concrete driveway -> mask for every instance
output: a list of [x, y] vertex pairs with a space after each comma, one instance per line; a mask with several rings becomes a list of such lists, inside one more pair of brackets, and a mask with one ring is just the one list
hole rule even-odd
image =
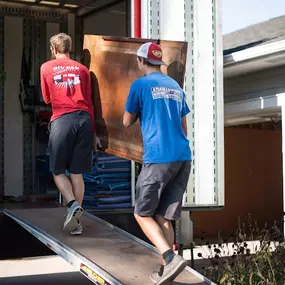
[[70, 264], [61, 258], [57, 256], [50, 257], [30, 258], [26, 259], [14, 260], [0, 261], [0, 284], [3, 285], [58, 285], [56, 284], [65, 285], [89, 285], [94, 284], [88, 280], [88, 279], [78, 272], [74, 271]]

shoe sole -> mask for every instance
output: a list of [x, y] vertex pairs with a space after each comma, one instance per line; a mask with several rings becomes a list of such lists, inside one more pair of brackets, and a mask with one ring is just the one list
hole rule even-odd
[[150, 280], [154, 283], [158, 282], [151, 277], [151, 276], [149, 276]]
[[75, 230], [78, 224], [77, 218], [78, 219], [80, 219], [84, 211], [82, 207], [77, 207], [74, 211], [72, 216], [68, 219], [70, 220], [65, 221], [64, 225], [63, 230], [69, 232], [69, 233]]
[[74, 236], [81, 235], [82, 235], [83, 231], [83, 230], [82, 226], [81, 229], [77, 230], [79, 229], [77, 227], [74, 231], [70, 232], [70, 235]]
[[82, 235], [82, 231], [78, 232], [80, 231], [76, 232], [72, 232], [69, 234], [73, 236]]
[[172, 272], [167, 275], [160, 280], [154, 285], [168, 285], [172, 284], [172, 283], [179, 274], [186, 268], [187, 264], [187, 262], [186, 261], [182, 259], [177, 265]]

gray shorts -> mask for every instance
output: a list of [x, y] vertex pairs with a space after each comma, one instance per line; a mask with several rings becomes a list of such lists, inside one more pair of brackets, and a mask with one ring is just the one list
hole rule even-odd
[[89, 173], [91, 171], [92, 163], [93, 135], [93, 128], [90, 116], [86, 111], [77, 111], [63, 115], [50, 123], [49, 151], [50, 153], [50, 167], [53, 174], [57, 175], [65, 173], [67, 171], [73, 174]]
[[184, 161], [182, 162], [175, 162], [164, 164], [144, 164], [138, 179], [136, 187], [136, 192], [135, 213], [140, 216], [145, 216], [152, 217], [156, 215], [162, 216], [166, 219], [171, 220], [180, 220], [183, 196], [186, 190], [189, 178], [191, 167], [191, 161]]

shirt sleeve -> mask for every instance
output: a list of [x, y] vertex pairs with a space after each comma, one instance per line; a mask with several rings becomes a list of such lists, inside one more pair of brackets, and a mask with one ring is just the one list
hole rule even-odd
[[40, 76], [41, 78], [41, 90], [44, 101], [46, 104], [50, 104], [50, 95], [48, 85], [46, 81], [46, 79], [44, 75], [43, 68], [42, 66], [41, 68]]
[[139, 114], [141, 110], [141, 106], [140, 89], [138, 87], [136, 82], [134, 82], [131, 87], [130, 90], [127, 101], [126, 105], [125, 110], [126, 111], [132, 114]]
[[96, 125], [94, 112], [94, 108], [93, 104], [92, 99], [93, 94], [92, 93], [91, 78], [89, 70], [87, 68], [86, 75], [86, 90], [87, 98], [89, 98], [89, 103], [88, 101], [89, 107], [89, 111], [93, 125], [93, 128], [95, 134], [96, 132]]
[[186, 100], [186, 96], [183, 90], [183, 94], [182, 107], [182, 117], [183, 117], [190, 113], [190, 110], [187, 104]]

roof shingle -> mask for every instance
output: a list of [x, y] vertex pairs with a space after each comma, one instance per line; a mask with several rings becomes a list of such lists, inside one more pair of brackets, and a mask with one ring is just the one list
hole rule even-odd
[[242, 50], [254, 46], [261, 45], [267, 43], [279, 41], [285, 39], [285, 15], [280, 17], [271, 19], [267, 21], [258, 24], [252, 25], [246, 28], [224, 35], [223, 38], [224, 53], [227, 54], [231, 53], [235, 51]]

